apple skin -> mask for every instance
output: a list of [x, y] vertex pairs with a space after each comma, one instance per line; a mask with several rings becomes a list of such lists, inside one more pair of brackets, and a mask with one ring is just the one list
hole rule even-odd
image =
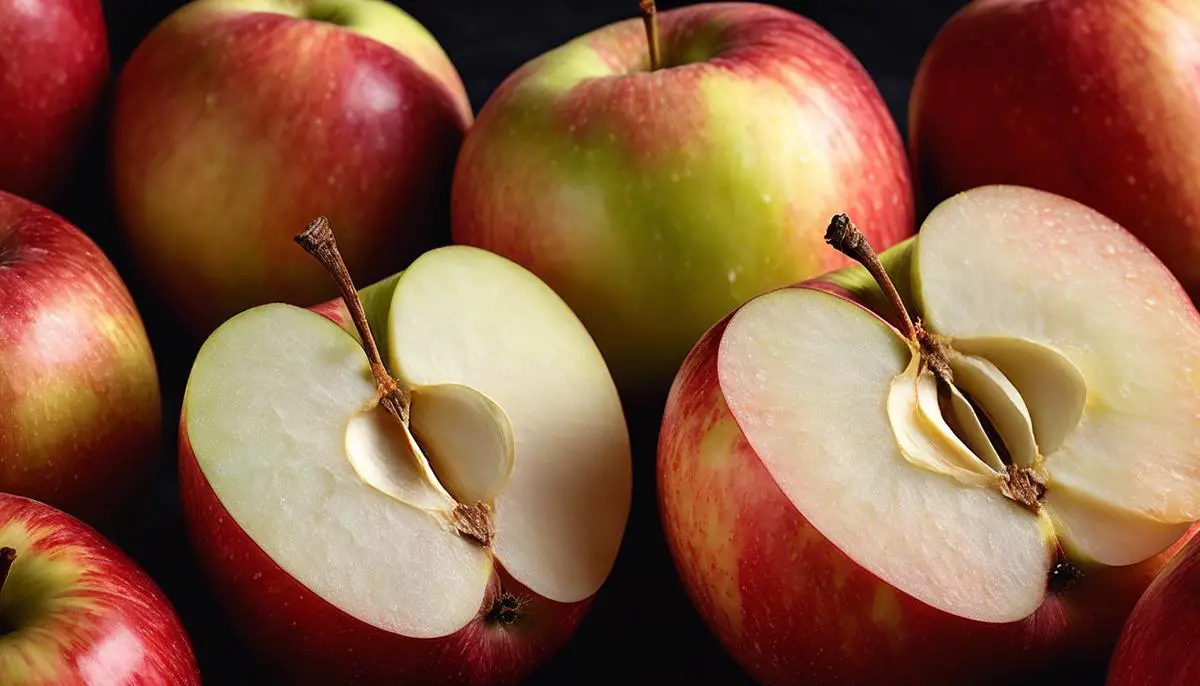
[[1197, 656], [1194, 641], [1200, 633], [1200, 539], [1191, 542], [1172, 558], [1141, 597], [1126, 624], [1111, 661], [1107, 686], [1162, 686], [1200, 683], [1200, 660]]
[[92, 126], [109, 74], [109, 55], [106, 28], [99, 0], [0, 0], [0, 65], [4, 65], [0, 88], [0, 151], [0, 189], [43, 203], [55, 200], [78, 164], [78, 157]]
[[77, 228], [44, 207], [0, 191], [0, 358], [0, 490], [41, 500], [91, 522], [112, 517], [143, 482], [163, 449], [160, 393], [155, 360], [138, 311], [118, 273], [99, 248]]
[[[118, 213], [136, 258], [190, 331], [202, 337], [231, 315], [267, 301], [305, 305], [337, 294], [333, 284], [290, 239], [317, 215], [326, 215], [337, 228], [340, 248], [354, 276], [371, 282], [398, 270], [424, 250], [449, 240], [446, 215], [454, 161], [472, 114], [463, 85], [449, 59], [426, 30], [394, 6], [358, 0], [290, 3], [272, 0], [200, 0], [186, 5], [159, 24], [136, 50], [118, 79], [112, 140], [112, 162]], [[304, 18], [322, 12], [348, 26]]]
[[[350, 616], [313, 593], [275, 563], [229, 515], [199, 467], [188, 438], [186, 420], [181, 418], [179, 476], [183, 509], [192, 545], [226, 612], [235, 619], [242, 638], [274, 673], [284, 674], [293, 683], [422, 684], [518, 684], [560, 648], [575, 631], [593, 599], [561, 604], [538, 595], [510, 576], [496, 560], [493, 580], [476, 619], [453, 634], [435, 639], [412, 638], [386, 631]], [[514, 624], [500, 626], [486, 617], [501, 589], [528, 601]], [[310, 308], [348, 331], [355, 331], [340, 298]]]
[[1200, 136], [1199, 59], [1193, 47], [1200, 38], [1200, 4], [1174, 0], [976, 0], [945, 24], [923, 59], [910, 101], [911, 155], [921, 195], [929, 208], [957, 192], [981, 185], [1001, 183], [1035, 187], [1077, 200], [1100, 211], [1131, 231], [1166, 264], [1195, 299], [1200, 293], [1200, 202], [1192, 181], [1200, 172], [1200, 151], [1193, 143]]
[[623, 391], [664, 394], [686, 353], [705, 330], [733, 308], [765, 290], [791, 284], [847, 263], [844, 257], [825, 248], [812, 226], [824, 226], [835, 212], [861, 213], [861, 225], [874, 245], [883, 248], [913, 233], [913, 200], [903, 142], [872, 80], [850, 52], [817, 24], [778, 7], [737, 3], [696, 5], [660, 13], [662, 56], [669, 67], [649, 74], [645, 32], [639, 19], [609, 25], [534, 59], [509, 77], [483, 107], [463, 146], [455, 174], [452, 201], [452, 228], [455, 241], [499, 253], [533, 272], [563, 297], [592, 333]]
[[[1037, 612], [1023, 621], [1006, 624], [987, 624], [956, 617], [919, 602], [863, 569], [813, 527], [785, 496], [746, 439], [726, 405], [717, 377], [717, 354], [728, 316], [705, 334], [684, 363], [670, 393], [661, 430], [658, 457], [658, 498], [667, 542], [688, 594], [712, 631], [744, 669], [760, 683], [946, 683], [963, 684], [1060, 683], [1090, 676], [1102, 681], [1104, 664], [1096, 665], [1096, 656], [1108, 655], [1132, 606], [1157, 572], [1196, 529], [1162, 554], [1131, 567], [1087, 570], [1081, 582], [1062, 593], [1049, 596]], [[832, 292], [838, 288], [821, 283], [814, 287]]]
[[7, 686], [84, 686], [101, 683], [116, 686], [200, 686], [200, 677], [189, 640], [171, 604], [154, 582], [128, 557], [89, 526], [67, 514], [37, 501], [0, 493], [0, 547], [13, 547], [18, 554], [0, 596], [0, 617], [11, 630], [0, 643], [0, 671]]

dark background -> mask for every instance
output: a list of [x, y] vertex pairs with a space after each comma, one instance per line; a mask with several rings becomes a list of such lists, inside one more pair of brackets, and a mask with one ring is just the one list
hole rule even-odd
[[[635, 467], [634, 505], [623, 547], [612, 576], [597, 598], [582, 627], [558, 655], [532, 680], [536, 684], [591, 683], [745, 684], [750, 682], [713, 639], [687, 601], [661, 537], [655, 500], [653, 464], [658, 423], [657, 407], [629, 408]], [[148, 493], [122, 520], [100, 528], [150, 572], [176, 606], [192, 639], [206, 684], [268, 684], [274, 681], [256, 667], [237, 642], [235, 626], [222, 615], [197, 572], [187, 544], [175, 486], [174, 429], [186, 376], [198, 344], [177, 333], [169, 308], [139, 277], [119, 241], [107, 188], [103, 135], [96, 135], [86, 164], [64, 201], [53, 207], [94, 237], [120, 269], [143, 313], [158, 360], [168, 427], [160, 468]], [[397, 2], [436, 36], [462, 75], [476, 112], [508, 74], [531, 58], [587, 31], [637, 14], [637, 0], [434, 0]], [[938, 29], [966, 0], [782, 0], [775, 3], [815, 20], [842, 41], [872, 74], [902, 133], [907, 133], [906, 110], [911, 83], [921, 56]], [[168, 0], [103, 0], [110, 38], [113, 78], [144, 36], [181, 3]], [[683, 6], [684, 2], [659, 2], [660, 10]], [[98, 132], [108, 125], [101, 119]]]

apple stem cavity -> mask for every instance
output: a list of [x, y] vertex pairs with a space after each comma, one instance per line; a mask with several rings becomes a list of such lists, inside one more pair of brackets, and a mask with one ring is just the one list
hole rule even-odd
[[296, 237], [295, 241], [322, 264], [337, 284], [341, 295], [347, 306], [368, 358], [372, 373], [380, 392], [380, 404], [407, 427], [411, 408], [411, 393], [395, 381], [385, 367], [370, 328], [356, 288], [338, 248], [329, 220], [323, 216], [311, 221], [303, 232]]
[[11, 547], [0, 548], [0, 594], [2, 592], [16, 557], [16, 550]]
[[640, 0], [639, 6], [647, 36], [651, 72], [657, 71], [662, 67], [658, 18], [655, 0]]

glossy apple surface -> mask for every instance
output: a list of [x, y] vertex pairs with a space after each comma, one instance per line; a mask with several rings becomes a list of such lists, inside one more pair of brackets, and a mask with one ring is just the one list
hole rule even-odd
[[663, 68], [651, 72], [643, 23], [635, 19], [606, 26], [544, 54], [520, 68], [492, 95], [469, 133], [456, 169], [452, 202], [454, 240], [500, 253], [531, 270], [563, 296], [592, 332], [623, 390], [665, 389], [691, 346], [707, 328], [748, 298], [846, 264], [840, 256], [830, 254], [807, 228], [840, 210], [861, 213], [875, 243], [887, 246], [912, 233], [913, 210], [907, 163], [898, 132], [872, 80], [851, 53], [819, 25], [782, 9], [756, 4], [700, 4], [660, 14]]
[[99, 248], [77, 228], [43, 207], [0, 191], [0, 355], [0, 490], [41, 500], [88, 520], [112, 515], [144, 481], [161, 450], [161, 406], [155, 360], [139, 314], [120, 276]]
[[84, 523], [40, 502], [0, 493], [0, 548], [12, 549], [15, 555], [0, 593], [0, 674], [7, 686], [90, 686], [101, 684], [120, 686], [198, 686], [201, 682], [189, 641], [172, 607], [155, 583], [128, 557]]
[[253, 305], [276, 301], [307, 305], [337, 293], [289, 239], [315, 215], [327, 214], [339, 228], [343, 253], [355, 276], [367, 284], [401, 269], [421, 251], [449, 239], [446, 216], [454, 160], [472, 113], [456, 70], [432, 36], [412, 18], [391, 4], [369, 0], [292, 2], [269, 0], [203, 0], [187, 4], [156, 27], [136, 50], [119, 77], [116, 94], [112, 160], [118, 211], [139, 263], [187, 328], [202, 338], [225, 319]]

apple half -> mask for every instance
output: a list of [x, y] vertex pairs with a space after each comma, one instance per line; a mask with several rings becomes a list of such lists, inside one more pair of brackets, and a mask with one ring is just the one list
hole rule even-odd
[[522, 267], [479, 249], [455, 246], [428, 251], [399, 275], [363, 291], [361, 307], [347, 276], [341, 283], [348, 307], [327, 303], [315, 311], [278, 303], [257, 307], [234, 317], [212, 334], [196, 358], [184, 399], [181, 439], [183, 495], [197, 549], [246, 637], [276, 667], [305, 681], [385, 683], [503, 683], [520, 679], [566, 639], [611, 570], [626, 524], [631, 494], [629, 439], [615, 385], [590, 335], [556, 294]]
[[992, 186], [961, 193], [933, 210], [917, 236], [876, 257], [844, 215], [832, 222], [827, 241], [867, 265], [755, 298], [718, 324], [697, 344], [675, 381], [659, 440], [660, 499], [670, 545], [691, 595], [718, 635], [747, 669], [762, 682], [1014, 683], [1052, 673], [1078, 675], [1089, 659], [1102, 662], [1137, 594], [1200, 512], [1200, 318], [1176, 280], [1136, 239], [1107, 218], [1071, 200], [1021, 187]]

